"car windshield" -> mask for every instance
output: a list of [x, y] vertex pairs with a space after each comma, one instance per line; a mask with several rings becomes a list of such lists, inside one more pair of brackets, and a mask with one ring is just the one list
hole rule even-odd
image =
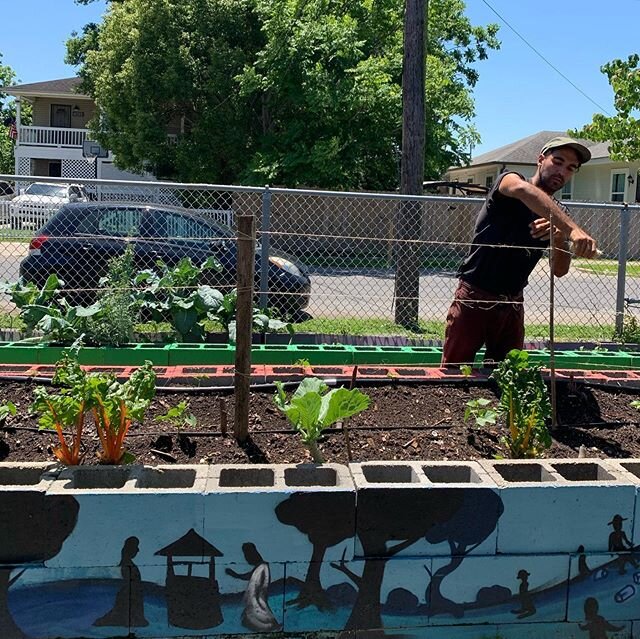
[[46, 184], [38, 183], [34, 183], [26, 187], [25, 194], [32, 195], [55, 197], [65, 197], [67, 192], [67, 187], [63, 185]]

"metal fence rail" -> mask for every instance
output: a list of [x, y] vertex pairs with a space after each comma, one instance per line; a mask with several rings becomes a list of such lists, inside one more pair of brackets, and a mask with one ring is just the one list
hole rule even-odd
[[[457, 281], [454, 273], [469, 248], [475, 219], [483, 199], [442, 196], [410, 197], [378, 193], [347, 193], [218, 185], [67, 179], [0, 175], [0, 181], [9, 182], [15, 193], [0, 196], [0, 280], [15, 281], [26, 254], [40, 249], [31, 241], [62, 206], [74, 201], [85, 217], [65, 255], [68, 284], [76, 289], [93, 289], [106, 268], [106, 258], [81, 256], [93, 240], [110, 244], [110, 257], [132, 244], [136, 247], [136, 266], [149, 268], [157, 258], [176, 261], [182, 254], [203, 255], [208, 250], [215, 253], [220, 238], [197, 220], [221, 224], [232, 229], [225, 241], [233, 241], [236, 216], [243, 214], [255, 215], [260, 252], [264, 256], [286, 254], [307, 266], [311, 279], [311, 294], [306, 312], [316, 320], [370, 320], [393, 321], [395, 304], [395, 265], [401, 251], [413, 250], [419, 261], [419, 318], [424, 324], [427, 337], [439, 337]], [[622, 331], [624, 312], [634, 312], [624, 299], [640, 300], [640, 283], [634, 262], [640, 259], [640, 207], [636, 205], [566, 202], [574, 219], [596, 239], [604, 257], [593, 263], [577, 260], [568, 275], [555, 281], [555, 323], [573, 327], [571, 334], [578, 340], [611, 339], [615, 329]], [[527, 336], [534, 340], [548, 337], [550, 275], [547, 261], [542, 259], [531, 276], [525, 300]], [[419, 225], [412, 240], [397, 240], [398, 219], [406, 200], [418, 201], [421, 213]], [[262, 261], [263, 269], [256, 274], [256, 292], [262, 305], [271, 305], [275, 295], [300, 295], [297, 291], [275, 290], [268, 259]], [[162, 229], [150, 231], [140, 209], [162, 211]], [[3, 301], [4, 325], [10, 325], [16, 310], [6, 296]], [[116, 205], [129, 207], [129, 214], [115, 214]], [[344, 331], [349, 332], [349, 321], [344, 322]]]

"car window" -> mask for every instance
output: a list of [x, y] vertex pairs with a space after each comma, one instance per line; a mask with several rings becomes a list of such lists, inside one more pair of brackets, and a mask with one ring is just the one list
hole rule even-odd
[[25, 189], [25, 194], [52, 197], [65, 197], [67, 193], [67, 188], [63, 185], [33, 183]]
[[211, 239], [218, 235], [213, 227], [205, 223], [184, 216], [173, 214], [166, 215], [166, 232], [168, 238], [185, 239]]
[[139, 235], [140, 223], [142, 211], [138, 209], [103, 209], [98, 212], [97, 227], [95, 233], [100, 235], [129, 237]]
[[80, 190], [79, 187], [73, 186], [72, 185], [69, 189], [69, 194], [72, 195], [76, 195], [79, 197], [82, 195]]

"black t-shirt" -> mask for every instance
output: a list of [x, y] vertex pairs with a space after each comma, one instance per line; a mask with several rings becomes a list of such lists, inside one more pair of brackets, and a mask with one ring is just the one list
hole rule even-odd
[[[474, 233], [473, 244], [467, 257], [458, 270], [458, 277], [470, 284], [495, 294], [512, 296], [521, 292], [527, 284], [529, 276], [542, 255], [543, 249], [549, 245], [548, 240], [535, 239], [531, 236], [529, 224], [540, 216], [534, 213], [522, 201], [501, 194], [498, 189], [503, 177], [512, 171], [501, 174], [493, 185], [477, 218]], [[503, 246], [512, 247], [528, 247], [526, 248], [503, 248]]]

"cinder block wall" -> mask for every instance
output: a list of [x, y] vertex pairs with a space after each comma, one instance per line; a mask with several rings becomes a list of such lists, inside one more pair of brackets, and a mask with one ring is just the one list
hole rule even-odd
[[561, 460], [456, 462], [373, 462], [349, 465], [138, 466], [61, 468], [53, 464], [0, 464], [0, 635], [3, 639], [117, 637], [264, 636], [366, 638], [391, 637], [420, 638], [640, 637], [640, 557], [634, 553], [640, 531], [638, 499], [640, 460], [606, 460]]

